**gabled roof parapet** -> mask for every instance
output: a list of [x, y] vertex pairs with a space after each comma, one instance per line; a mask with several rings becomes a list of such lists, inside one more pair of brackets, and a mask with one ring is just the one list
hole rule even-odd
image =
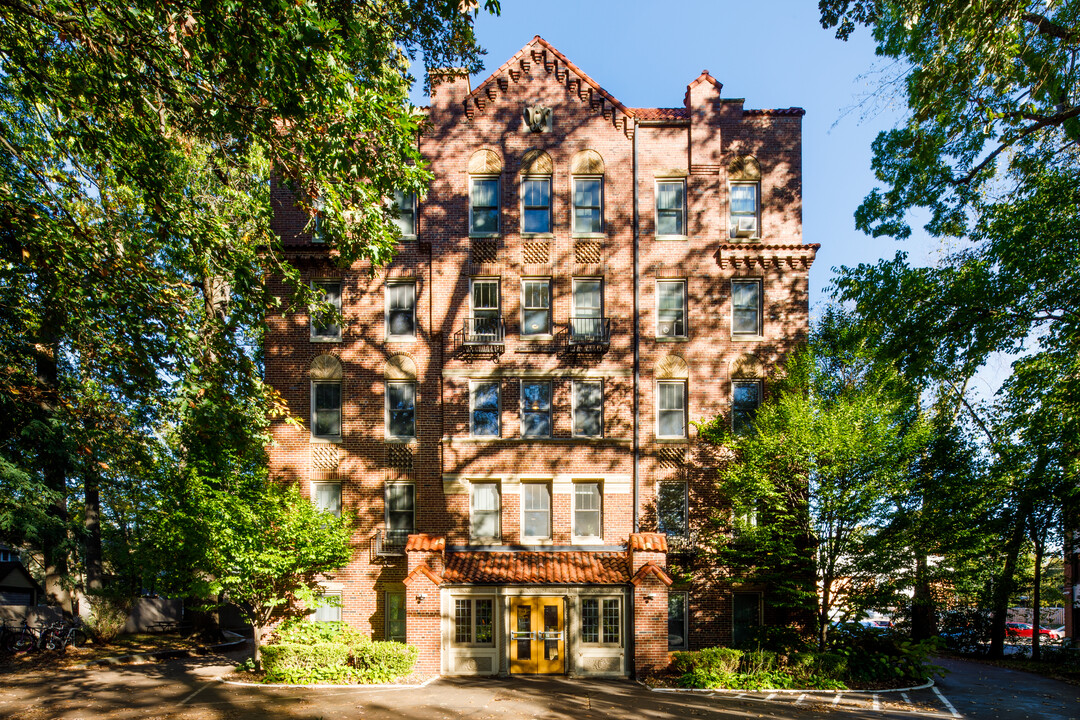
[[408, 552], [441, 552], [445, 550], [445, 537], [426, 534], [411, 534], [408, 537], [405, 549]]
[[631, 534], [629, 538], [629, 548], [633, 551], [656, 552], [663, 553], [667, 553], [667, 538], [666, 534], [662, 533], [641, 532]]

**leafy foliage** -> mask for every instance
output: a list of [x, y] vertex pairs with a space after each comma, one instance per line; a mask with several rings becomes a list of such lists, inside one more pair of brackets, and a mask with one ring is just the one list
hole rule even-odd
[[277, 630], [278, 641], [265, 647], [263, 664], [266, 682], [301, 684], [325, 682], [332, 683], [386, 683], [407, 676], [412, 670], [418, 655], [416, 647], [393, 642], [374, 641], [339, 623], [315, 623], [308, 621], [289, 621]]

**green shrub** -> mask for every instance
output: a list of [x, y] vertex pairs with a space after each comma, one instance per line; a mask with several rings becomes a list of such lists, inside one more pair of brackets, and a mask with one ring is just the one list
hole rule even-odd
[[277, 642], [263, 648], [263, 663], [266, 681], [294, 684], [323, 683], [383, 683], [393, 681], [410, 674], [419, 654], [415, 647], [393, 642], [374, 641], [342, 623], [316, 623], [303, 620], [284, 623], [276, 631]]
[[332, 642], [353, 645], [368, 641], [368, 637], [350, 627], [342, 622], [315, 622], [305, 619], [293, 619], [283, 622], [275, 631], [276, 642], [285, 643], [307, 644]]
[[350, 663], [357, 672], [358, 681], [364, 683], [382, 683], [392, 681], [410, 674], [418, 656], [417, 647], [396, 642], [376, 641], [369, 641], [351, 647]]
[[266, 681], [296, 684], [319, 683], [344, 683], [355, 682], [356, 670], [348, 664], [350, 647], [343, 643], [281, 643], [269, 645], [262, 649], [262, 662]]
[[725, 647], [713, 647], [695, 651], [677, 652], [673, 653], [673, 662], [676, 670], [681, 673], [687, 673], [697, 669], [723, 674], [731, 674], [737, 670], [743, 653], [739, 650]]

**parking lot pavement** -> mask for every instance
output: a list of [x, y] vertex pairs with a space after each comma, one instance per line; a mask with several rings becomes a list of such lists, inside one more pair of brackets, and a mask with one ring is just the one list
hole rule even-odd
[[[842, 692], [772, 693], [656, 693], [626, 679], [605, 681], [536, 677], [506, 679], [442, 678], [422, 688], [334, 688], [318, 689], [250, 687], [225, 684], [212, 679], [229, 668], [204, 659], [115, 668], [17, 675], [0, 677], [0, 717], [21, 720], [308, 720], [351, 718], [370, 720], [535, 720], [639, 720], [696, 720], [700, 718], [777, 718], [799, 720], [827, 715], [839, 718], [897, 720], [904, 717], [1080, 720], [1080, 689], [1040, 678], [1033, 684], [1029, 675], [949, 660], [955, 672], [938, 687], [901, 693]], [[1061, 694], [1066, 687], [1073, 695]]]

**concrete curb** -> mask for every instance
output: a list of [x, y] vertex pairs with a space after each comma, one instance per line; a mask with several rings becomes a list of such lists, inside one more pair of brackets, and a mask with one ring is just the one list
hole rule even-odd
[[375, 689], [386, 690], [423, 688], [441, 677], [435, 676], [419, 684], [303, 684], [286, 684], [280, 683], [274, 684], [224, 680], [221, 676], [213, 680], [229, 685], [249, 687], [272, 688], [332, 689]]
[[239, 638], [227, 642], [209, 646], [199, 646], [191, 650], [183, 649], [166, 650], [149, 653], [141, 653], [103, 658], [71, 666], [75, 669], [84, 669], [96, 666], [134, 664], [209, 655], [228, 650], [237, 648], [248, 643], [247, 639], [228, 631], [223, 631], [224, 634]]
[[639, 681], [638, 682], [653, 692], [672, 693], [710, 693], [731, 694], [768, 693], [783, 693], [787, 694], [802, 693], [830, 694], [834, 695], [843, 694], [865, 694], [872, 695], [877, 694], [906, 692], [927, 689], [935, 685], [935, 680], [931, 679], [921, 685], [899, 688], [863, 690], [857, 689], [832, 690], [822, 689], [761, 689], [757, 690], [720, 688], [714, 689], [682, 688], [652, 688]]

